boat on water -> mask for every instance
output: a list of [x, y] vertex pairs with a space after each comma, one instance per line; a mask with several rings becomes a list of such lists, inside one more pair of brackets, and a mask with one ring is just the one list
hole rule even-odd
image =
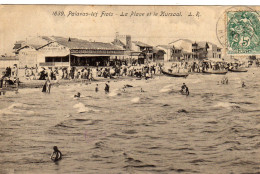
[[162, 69], [162, 73], [165, 75], [172, 77], [183, 77], [185, 78], [190, 74], [186, 73], [177, 73], [167, 72], [163, 70]]
[[238, 69], [234, 68], [230, 68], [229, 70], [228, 68], [228, 71], [235, 72], [247, 72], [248, 70], [244, 68], [236, 68]]
[[202, 70], [203, 73], [208, 74], [221, 74], [219, 75], [223, 74], [223, 75], [227, 73], [229, 71], [227, 70]]

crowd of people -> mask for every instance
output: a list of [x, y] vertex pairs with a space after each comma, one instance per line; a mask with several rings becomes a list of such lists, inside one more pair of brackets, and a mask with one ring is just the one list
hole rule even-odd
[[191, 62], [187, 61], [177, 62], [172, 63], [171, 67], [170, 67], [172, 70], [172, 72], [176, 72], [179, 73], [184, 72], [193, 73], [191, 72], [201, 73], [204, 71], [212, 70], [217, 71], [222, 71], [230, 69], [237, 69], [241, 67], [245, 67], [247, 65], [244, 63], [239, 62], [233, 63], [232, 63], [221, 61], [214, 61], [204, 60], [206, 61], [201, 61], [195, 62], [197, 61]]
[[154, 65], [142, 65], [136, 66], [116, 65], [112, 67], [52, 67], [46, 68], [42, 67], [39, 71], [37, 68], [26, 68], [25, 71], [25, 76], [27, 80], [45, 80], [48, 78], [51, 80], [56, 80], [65, 79], [69, 80], [78, 79], [85, 79], [92, 80], [97, 77], [111, 78], [115, 77], [124, 76], [148, 77], [151, 77], [153, 73], [154, 74], [160, 74], [162, 70], [162, 66], [161, 64], [158, 64]]
[[[153, 63], [151, 64], [136, 64], [138, 65], [117, 64], [107, 67], [103, 66], [74, 67], [76, 66], [70, 67], [25, 67], [24, 72], [24, 76], [26, 80], [49, 80], [47, 81], [56, 80], [87, 80], [91, 81], [95, 79], [100, 77], [105, 78], [116, 78], [126, 76], [149, 79], [155, 74], [161, 74], [165, 64], [157, 63]], [[195, 61], [191, 62], [187, 61], [175, 62], [171, 63], [170, 71], [179, 73], [183, 72], [194, 73], [192, 72], [200, 73], [204, 71], [211, 70], [219, 70], [236, 69], [244, 65], [240, 63], [229, 63], [222, 61], [216, 62], [208, 60], [203, 61]], [[7, 84], [15, 84], [17, 81], [19, 86], [18, 68], [15, 64], [13, 67], [7, 67], [0, 77], [0, 88]], [[20, 75], [23, 73], [19, 73], [19, 77]], [[48, 88], [45, 90], [48, 91]]]
[[195, 72], [200, 73], [204, 71], [206, 71], [210, 69], [215, 70], [224, 70], [228, 68], [229, 66], [229, 64], [225, 62], [214, 62], [208, 61], [192, 62], [185, 61], [181, 62], [176, 62], [172, 63], [171, 68], [173, 72], [179, 72], [177, 73], [184, 72], [188, 72], [190, 73]]
[[6, 67], [5, 71], [2, 71], [1, 75], [0, 73], [0, 89], [4, 88], [2, 87], [7, 87], [9, 85], [17, 85], [18, 88], [19, 82], [18, 73], [18, 69], [17, 65], [15, 65], [11, 68], [12, 67]]

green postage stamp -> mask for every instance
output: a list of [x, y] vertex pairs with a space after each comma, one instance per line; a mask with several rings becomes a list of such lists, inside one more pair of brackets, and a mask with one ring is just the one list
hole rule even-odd
[[260, 54], [260, 28], [259, 15], [257, 12], [251, 11], [229, 11], [231, 12], [227, 12], [227, 42], [228, 54]]

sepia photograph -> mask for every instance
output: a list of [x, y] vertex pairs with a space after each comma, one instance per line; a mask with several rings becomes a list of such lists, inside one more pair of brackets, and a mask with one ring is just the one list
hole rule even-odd
[[260, 6], [238, 6], [216, 5], [207, 6], [163, 5], [13, 5], [2, 5], [0, 7], [0, 174], [107, 174], [173, 174], [177, 173], [190, 174], [260, 174]]

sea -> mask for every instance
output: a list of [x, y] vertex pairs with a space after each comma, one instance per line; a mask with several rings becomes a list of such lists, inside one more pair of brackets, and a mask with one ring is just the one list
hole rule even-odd
[[[82, 84], [73, 84], [53, 86], [50, 94], [41, 92], [41, 88], [21, 89], [17, 92], [8, 92], [0, 97], [0, 173], [51, 174], [69, 174], [73, 173], [114, 174], [135, 173], [148, 174], [158, 173], [163, 174], [174, 173], [233, 174], [260, 174], [260, 68], [251, 68], [245, 73], [235, 73], [229, 72], [225, 75], [208, 75], [196, 73], [190, 75], [186, 78], [174, 78], [161, 75], [148, 80], [131, 79], [121, 80], [109, 79], [105, 82], [90, 82]], [[53, 146], [57, 146], [63, 155], [62, 161], [54, 162], [49, 158], [53, 151]], [[183, 83], [187, 85], [190, 92], [190, 96], [182, 95], [179, 91]], [[104, 90], [106, 82], [110, 85], [110, 91], [107, 95]], [[224, 77], [228, 77], [228, 84], [222, 84], [221, 81]], [[81, 92], [81, 98], [74, 98], [74, 94]], [[242, 88], [242, 81], [246, 86]], [[97, 85], [99, 90], [95, 92]]]

